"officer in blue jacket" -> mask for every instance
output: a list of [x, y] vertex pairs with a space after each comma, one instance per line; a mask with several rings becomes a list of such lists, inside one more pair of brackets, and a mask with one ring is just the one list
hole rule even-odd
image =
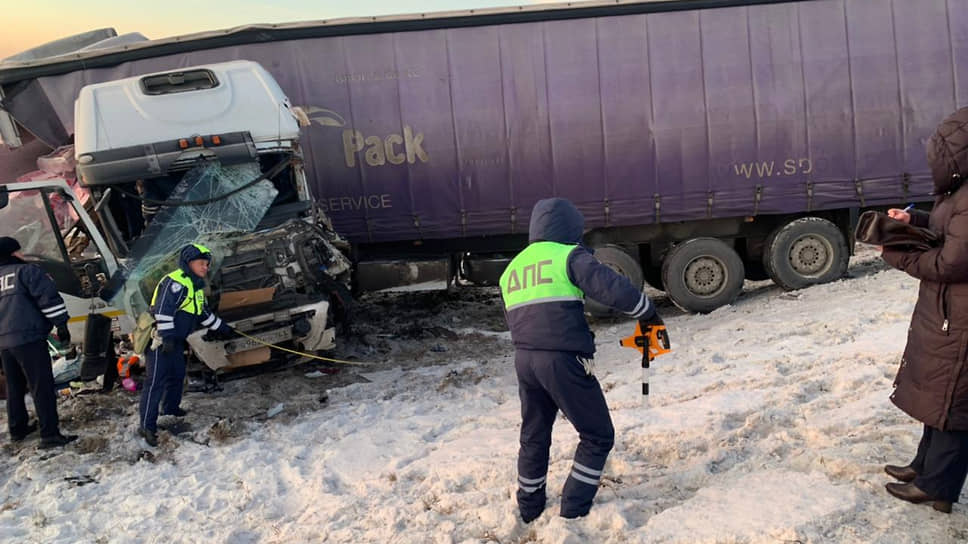
[[201, 325], [213, 332], [212, 338], [227, 339], [234, 337], [234, 331], [208, 308], [203, 290], [211, 259], [211, 251], [200, 244], [190, 244], [181, 249], [178, 269], [165, 276], [156, 287], [151, 302], [151, 310], [157, 323], [157, 337], [146, 354], [146, 376], [139, 405], [140, 419], [139, 433], [150, 446], [157, 446], [157, 423], [160, 402], [163, 415], [185, 416], [186, 412], [180, 406], [184, 378], [186, 373], [185, 346], [186, 338]]
[[21, 441], [38, 428], [36, 424], [28, 422], [25, 398], [28, 388], [33, 398], [41, 433], [41, 448], [59, 447], [76, 440], [77, 435], [64, 435], [60, 433], [51, 363], [47, 345], [47, 338], [52, 328], [56, 327], [59, 341], [70, 343], [70, 336], [67, 325], [69, 317], [67, 308], [53, 281], [38, 265], [25, 262], [20, 251], [21, 247], [16, 238], [0, 237], [0, 356], [8, 388], [7, 411], [9, 432], [12, 440]]
[[553, 425], [558, 411], [562, 411], [578, 432], [580, 437], [570, 473], [563, 488], [560, 515], [568, 519], [588, 514], [599, 486], [606, 460], [614, 441], [614, 430], [601, 387], [591, 371], [590, 361], [595, 351], [594, 339], [584, 315], [584, 297], [588, 297], [650, 325], [663, 323], [651, 302], [640, 289], [623, 276], [597, 261], [591, 252], [580, 245], [584, 227], [583, 215], [567, 199], [553, 198], [539, 201], [533, 208], [529, 229], [529, 246], [512, 260], [499, 281], [514, 348], [522, 417], [518, 466], [517, 500], [522, 518], [527, 523], [537, 518], [546, 506], [546, 478]]

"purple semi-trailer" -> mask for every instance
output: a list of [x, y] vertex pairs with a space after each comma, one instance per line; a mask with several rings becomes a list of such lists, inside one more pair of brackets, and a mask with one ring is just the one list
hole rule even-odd
[[837, 0], [781, 1], [680, 0], [661, 2], [605, 2], [246, 27], [153, 41], [117, 37], [118, 45], [0, 63], [1, 106], [18, 127], [50, 148], [68, 142], [73, 132], [73, 105], [81, 86], [97, 82], [236, 59], [254, 60], [266, 68], [311, 121], [302, 138], [305, 166], [319, 205], [353, 246], [358, 288], [458, 277], [477, 283], [495, 282], [507, 258], [526, 244], [529, 212], [536, 200], [554, 195], [571, 199], [586, 216], [585, 244], [596, 248], [599, 258], [634, 279], [664, 289], [681, 308], [705, 312], [733, 301], [745, 279], [770, 279], [791, 290], [842, 277], [852, 246], [851, 227], [861, 209], [929, 200], [932, 185], [924, 157], [924, 141], [944, 115], [968, 103], [968, 34], [968, 0]]

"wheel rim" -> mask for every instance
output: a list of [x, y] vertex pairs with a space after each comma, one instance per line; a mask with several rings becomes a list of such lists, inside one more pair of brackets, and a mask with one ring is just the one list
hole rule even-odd
[[803, 276], [812, 277], [821, 276], [829, 270], [832, 264], [833, 248], [829, 241], [822, 237], [814, 235], [806, 235], [797, 239], [791, 246], [789, 257], [790, 265], [795, 272]]
[[727, 283], [728, 275], [725, 263], [720, 259], [710, 256], [701, 256], [691, 260], [685, 268], [684, 277], [686, 286], [694, 295], [702, 297], [711, 297], [721, 293]]

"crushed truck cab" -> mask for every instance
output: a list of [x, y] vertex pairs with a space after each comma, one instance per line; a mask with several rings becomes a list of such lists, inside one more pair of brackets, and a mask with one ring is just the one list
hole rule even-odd
[[[29, 198], [42, 210], [32, 231], [46, 236], [20, 236], [26, 252], [52, 273], [74, 316], [111, 312], [117, 332], [132, 333], [138, 316], [148, 312], [155, 286], [164, 275], [176, 268], [179, 249], [189, 243], [202, 243], [214, 252], [206, 289], [209, 304], [222, 318], [248, 337], [225, 342], [204, 340], [204, 330], [190, 335], [191, 359], [217, 371], [273, 361], [287, 361], [335, 346], [335, 326], [346, 310], [351, 263], [343, 253], [349, 247], [314, 201], [305, 178], [299, 141], [302, 112], [293, 107], [273, 77], [254, 61], [235, 61], [138, 76], [82, 87], [75, 103], [74, 171], [65, 179], [6, 185], [13, 204], [21, 194], [24, 206], [0, 209], [0, 227], [14, 235]], [[69, 211], [51, 209], [54, 200], [67, 204]], [[85, 338], [85, 330], [72, 330], [75, 339]], [[287, 350], [270, 350], [264, 343], [278, 345]], [[58, 223], [60, 216], [75, 220]]]

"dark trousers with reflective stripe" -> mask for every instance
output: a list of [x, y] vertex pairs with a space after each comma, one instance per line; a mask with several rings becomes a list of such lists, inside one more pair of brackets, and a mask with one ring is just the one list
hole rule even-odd
[[968, 431], [944, 431], [925, 425], [915, 458], [910, 465], [919, 474], [914, 483], [917, 487], [938, 500], [957, 502], [968, 474]]
[[[546, 495], [543, 480], [547, 474], [552, 428], [560, 409], [578, 432], [580, 440], [576, 450], [573, 465], [562, 492], [561, 515], [565, 517], [578, 517], [588, 513], [597, 492], [602, 470], [614, 442], [614, 430], [605, 399], [597, 379], [587, 373], [575, 354], [567, 352], [522, 350], [515, 351], [515, 361], [521, 404], [522, 421], [518, 462], [519, 486], [517, 498], [523, 517], [536, 517], [544, 508]], [[541, 481], [539, 487], [527, 483]]]
[[28, 389], [32, 395], [42, 437], [53, 437], [59, 435], [59, 424], [50, 355], [44, 339], [0, 350], [0, 356], [7, 382], [8, 398], [6, 402], [9, 432], [13, 435], [23, 435], [29, 423], [25, 400]]
[[163, 353], [160, 348], [146, 350], [146, 376], [142, 391], [139, 408], [141, 428], [152, 431], [156, 431], [160, 403], [162, 410], [162, 414], [172, 414], [180, 405], [186, 371], [186, 363], [184, 353], [184, 345], [183, 341], [177, 341], [177, 348], [171, 353]]

